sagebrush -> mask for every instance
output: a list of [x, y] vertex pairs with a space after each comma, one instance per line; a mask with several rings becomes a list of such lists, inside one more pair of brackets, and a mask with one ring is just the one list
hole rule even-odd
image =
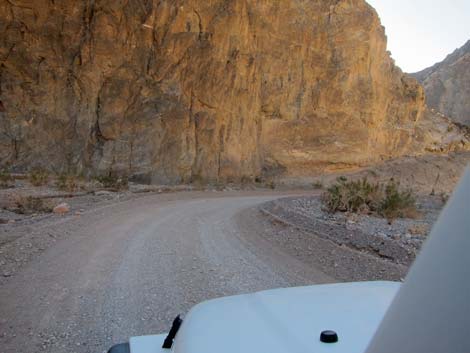
[[400, 184], [392, 180], [386, 184], [385, 189], [385, 193], [384, 197], [380, 203], [379, 214], [388, 219], [401, 218], [413, 218], [417, 216], [416, 200], [415, 197], [410, 189], [400, 190]]
[[415, 217], [417, 214], [416, 201], [415, 197], [410, 189], [401, 190], [400, 183], [392, 179], [385, 183], [371, 183], [365, 178], [358, 180], [349, 180], [344, 177], [339, 177], [337, 181], [324, 192], [321, 199], [329, 212], [347, 212], [367, 214], [374, 214], [389, 219], [409, 217]]
[[78, 191], [81, 187], [80, 183], [78, 179], [75, 175], [69, 174], [61, 174], [57, 177], [56, 184], [56, 185], [58, 189], [70, 192], [74, 192]]
[[45, 213], [52, 212], [54, 206], [50, 200], [45, 200], [37, 198], [30, 196], [25, 196], [17, 195], [14, 200], [16, 208], [15, 207], [15, 212], [22, 214]]
[[3, 188], [10, 188], [14, 186], [14, 179], [11, 175], [7, 170], [0, 170], [0, 189]]
[[323, 182], [319, 181], [316, 181], [312, 183], [312, 184], [313, 189], [320, 190], [318, 189], [323, 189], [324, 187], [324, 186]]
[[28, 178], [32, 185], [37, 186], [41, 186], [47, 184], [47, 183], [49, 179], [49, 172], [42, 168], [35, 168], [29, 172]]
[[119, 176], [112, 174], [107, 174], [109, 175], [95, 177], [97, 178], [95, 179], [102, 184], [105, 188], [120, 190], [128, 189], [128, 177], [126, 176]]

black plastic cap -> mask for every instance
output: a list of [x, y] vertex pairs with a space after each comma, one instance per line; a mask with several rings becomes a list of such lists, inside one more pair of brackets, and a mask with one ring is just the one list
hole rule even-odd
[[330, 330], [326, 330], [326, 331], [321, 332], [320, 339], [321, 342], [326, 343], [334, 343], [338, 342], [338, 336], [336, 332]]

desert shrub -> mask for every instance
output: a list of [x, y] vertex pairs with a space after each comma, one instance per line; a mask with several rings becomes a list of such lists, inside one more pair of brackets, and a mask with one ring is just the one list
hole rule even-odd
[[387, 183], [384, 189], [384, 195], [382, 200], [380, 204], [379, 213], [384, 217], [388, 219], [400, 218], [409, 217], [415, 217], [417, 213], [416, 206], [416, 201], [414, 196], [411, 190], [400, 190], [400, 184], [392, 179]]
[[276, 185], [274, 181], [275, 180], [268, 180], [267, 182], [266, 180], [265, 186], [268, 188], [273, 190], [276, 189]]
[[49, 177], [49, 173], [44, 169], [40, 168], [36, 168], [32, 170], [31, 170], [28, 176], [28, 178], [32, 185], [36, 186], [40, 186], [45, 185], [48, 181]]
[[241, 177], [240, 182], [242, 185], [246, 185], [254, 183], [253, 182], [253, 178], [248, 176], [245, 176], [245, 175]]
[[80, 188], [80, 184], [78, 178], [74, 175], [65, 174], [61, 174], [57, 177], [56, 184], [56, 185], [58, 189], [70, 192], [75, 192], [79, 190]]
[[314, 189], [319, 190], [324, 188], [324, 186], [322, 182], [320, 181], [316, 181], [312, 183], [313, 190]]
[[446, 204], [449, 198], [449, 195], [447, 193], [443, 192], [442, 191], [439, 195], [441, 200], [443, 204]]
[[65, 174], [59, 174], [56, 181], [56, 187], [60, 189], [61, 190], [65, 190], [67, 187], [68, 176]]
[[429, 231], [429, 229], [427, 225], [423, 224], [415, 224], [408, 228], [408, 233], [412, 235], [426, 235]]
[[267, 178], [263, 176], [256, 176], [251, 180], [255, 182], [254, 183], [259, 185], [260, 187], [272, 189], [276, 189], [276, 184], [273, 178], [267, 177], [269, 178]]
[[39, 198], [35, 198], [31, 196], [23, 196], [17, 195], [14, 200], [16, 208], [15, 211], [21, 214], [44, 213], [52, 212], [53, 206], [51, 202]]
[[322, 195], [322, 199], [329, 212], [344, 212], [367, 213], [377, 209], [380, 201], [379, 192], [380, 187], [379, 184], [370, 184], [366, 178], [355, 181], [348, 181], [348, 179], [344, 177], [339, 177], [336, 182], [336, 183], [329, 187], [326, 192]]
[[348, 212], [357, 213], [374, 214], [391, 219], [399, 217], [408, 217], [416, 215], [416, 209], [415, 198], [410, 190], [400, 190], [399, 184], [392, 179], [387, 184], [375, 183], [371, 183], [365, 178], [354, 181], [350, 181], [344, 177], [339, 177], [336, 182], [323, 193], [322, 198], [323, 203], [329, 212]]
[[14, 179], [11, 175], [7, 170], [0, 170], [0, 189], [3, 188], [9, 188], [14, 186]]
[[99, 182], [106, 188], [121, 190], [127, 189], [128, 187], [128, 177], [124, 176], [118, 176], [114, 174], [107, 174], [109, 175], [95, 177], [97, 178], [95, 179]]

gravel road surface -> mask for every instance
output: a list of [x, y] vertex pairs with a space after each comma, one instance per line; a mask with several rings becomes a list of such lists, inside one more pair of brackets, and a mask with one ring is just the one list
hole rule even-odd
[[311, 264], [304, 264], [279, 248], [256, 236], [264, 225], [252, 221], [244, 222], [240, 214], [266, 201], [273, 200], [280, 195], [265, 193], [252, 195], [215, 193], [183, 193], [170, 196], [152, 195], [115, 204], [89, 211], [80, 216], [43, 227], [67, 234], [33, 259], [12, 277], [6, 279], [0, 286], [0, 349], [1, 353], [66, 352], [103, 352], [113, 344], [128, 340], [128, 336], [166, 332], [175, 315], [185, 312], [196, 303], [210, 298], [273, 288], [335, 281]]

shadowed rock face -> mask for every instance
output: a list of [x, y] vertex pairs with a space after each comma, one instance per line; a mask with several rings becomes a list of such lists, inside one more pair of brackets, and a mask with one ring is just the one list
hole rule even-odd
[[425, 90], [427, 105], [450, 117], [456, 122], [470, 126], [470, 40], [464, 46], [458, 49], [451, 54], [443, 61], [435, 65], [420, 72], [413, 74], [423, 85]]
[[386, 50], [386, 38], [376, 12], [362, 0], [231, 0], [177, 0], [81, 1], [17, 0], [0, 2], [0, 119], [0, 163], [12, 165], [19, 169], [39, 164], [57, 171], [65, 169], [90, 173], [122, 172], [155, 182], [226, 181], [262, 176], [301, 175], [317, 171], [354, 167], [411, 152], [417, 120], [424, 115], [424, 95], [418, 83], [395, 67]]

